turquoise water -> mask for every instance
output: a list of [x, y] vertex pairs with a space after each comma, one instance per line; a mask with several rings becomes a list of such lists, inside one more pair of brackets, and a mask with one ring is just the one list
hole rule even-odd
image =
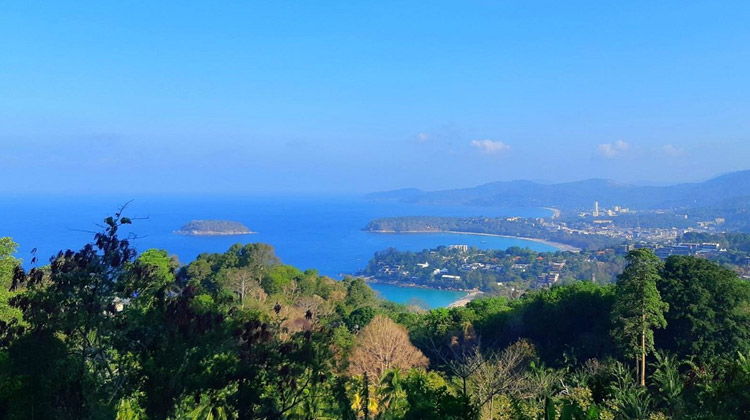
[[[519, 239], [469, 235], [443, 234], [379, 234], [364, 232], [363, 227], [373, 218], [399, 216], [513, 216], [538, 217], [550, 215], [549, 211], [542, 209], [412, 205], [388, 202], [372, 202], [356, 197], [150, 197], [136, 197], [128, 206], [124, 214], [137, 220], [124, 234], [134, 234], [133, 244], [140, 251], [155, 247], [165, 249], [177, 256], [182, 263], [189, 263], [201, 252], [225, 252], [234, 243], [263, 242], [273, 245], [282, 260], [301, 269], [314, 268], [323, 274], [338, 278], [362, 269], [375, 252], [390, 247], [402, 250], [418, 251], [443, 245], [465, 244], [485, 249], [505, 249], [511, 246], [527, 247], [540, 251], [553, 251], [554, 247], [541, 243]], [[59, 250], [70, 248], [77, 249], [91, 240], [98, 223], [134, 197], [0, 197], [0, 236], [12, 236], [20, 245], [19, 256], [27, 262], [31, 259], [30, 250], [36, 247], [42, 263]], [[242, 222], [258, 234], [227, 237], [196, 237], [176, 235], [172, 232], [192, 219], [224, 219]], [[379, 288], [385, 298], [406, 303], [412, 298], [423, 300], [429, 307], [442, 306], [455, 300], [455, 292], [405, 288]]]
[[453, 291], [423, 288], [413, 287], [404, 287], [387, 284], [373, 283], [368, 283], [380, 296], [397, 303], [419, 306], [423, 308], [429, 309], [437, 307], [445, 307], [467, 295], [467, 292]]

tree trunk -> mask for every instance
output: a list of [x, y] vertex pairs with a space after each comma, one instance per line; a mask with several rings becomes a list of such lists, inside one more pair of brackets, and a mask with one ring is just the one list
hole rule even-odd
[[243, 278], [241, 282], [241, 288], [240, 295], [241, 307], [243, 310], [245, 306], [244, 297], [245, 299], [246, 282], [244, 278]]
[[[640, 382], [641, 386], [646, 387], [645, 380], [646, 356], [646, 339], [645, 328], [642, 332], [641, 349], [641, 369]], [[644, 317], [645, 319], [645, 314]]]

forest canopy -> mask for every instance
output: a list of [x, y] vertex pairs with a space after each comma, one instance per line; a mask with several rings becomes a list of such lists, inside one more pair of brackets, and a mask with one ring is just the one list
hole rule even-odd
[[[16, 245], [8, 237], [0, 240], [0, 417], [11, 419], [516, 419], [540, 418], [603, 419], [698, 419], [747, 418], [750, 414], [750, 361], [750, 290], [747, 283], [715, 263], [691, 257], [671, 257], [662, 263], [646, 250], [632, 251], [613, 285], [577, 282], [525, 293], [517, 298], [489, 297], [472, 301], [465, 307], [425, 311], [380, 300], [361, 278], [349, 277], [339, 281], [283, 264], [268, 244], [236, 244], [223, 253], [203, 254], [188, 264], [181, 264], [165, 250], [152, 249], [139, 253], [117, 233], [130, 220], [118, 214], [105, 220], [106, 229], [79, 250], [62, 250], [45, 265], [25, 270], [15, 256]], [[649, 308], [645, 318], [631, 307]]]

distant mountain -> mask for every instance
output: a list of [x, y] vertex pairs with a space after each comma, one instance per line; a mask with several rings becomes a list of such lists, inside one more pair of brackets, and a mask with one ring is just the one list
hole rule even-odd
[[594, 179], [554, 184], [545, 184], [529, 181], [496, 182], [469, 188], [438, 191], [424, 191], [412, 188], [386, 192], [371, 193], [367, 197], [374, 200], [389, 200], [413, 203], [452, 204], [515, 207], [555, 207], [563, 209], [591, 209], [597, 200], [603, 208], [617, 205], [637, 209], [701, 208], [718, 206], [728, 202], [746, 202], [750, 195], [750, 170], [723, 175], [704, 182], [679, 184], [670, 186], [639, 186], [620, 183], [604, 179]]

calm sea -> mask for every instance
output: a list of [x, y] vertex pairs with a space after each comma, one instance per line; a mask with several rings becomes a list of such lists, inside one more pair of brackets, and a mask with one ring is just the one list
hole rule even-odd
[[[361, 231], [372, 218], [398, 216], [512, 216], [539, 217], [549, 215], [548, 210], [531, 208], [505, 208], [416, 205], [388, 202], [373, 202], [357, 197], [202, 197], [149, 197], [135, 197], [124, 214], [137, 219], [128, 231], [138, 236], [133, 243], [137, 249], [162, 248], [177, 256], [182, 263], [187, 263], [203, 252], [225, 252], [233, 243], [262, 242], [273, 245], [282, 260], [301, 269], [314, 268], [323, 274], [338, 278], [363, 268], [376, 251], [392, 247], [402, 250], [417, 251], [442, 245], [465, 244], [486, 249], [503, 249], [513, 246], [527, 247], [540, 251], [551, 251], [553, 247], [533, 241], [472, 235], [440, 234], [375, 234]], [[27, 265], [31, 258], [30, 251], [35, 247], [41, 262], [61, 249], [77, 249], [90, 240], [104, 217], [112, 214], [131, 197], [0, 197], [0, 236], [10, 236], [20, 244], [19, 255]], [[194, 237], [175, 235], [173, 231], [192, 219], [224, 219], [242, 222], [258, 234], [227, 237]], [[419, 303], [427, 307], [444, 306], [461, 297], [463, 293], [381, 285], [372, 285], [387, 299], [402, 303]]]

